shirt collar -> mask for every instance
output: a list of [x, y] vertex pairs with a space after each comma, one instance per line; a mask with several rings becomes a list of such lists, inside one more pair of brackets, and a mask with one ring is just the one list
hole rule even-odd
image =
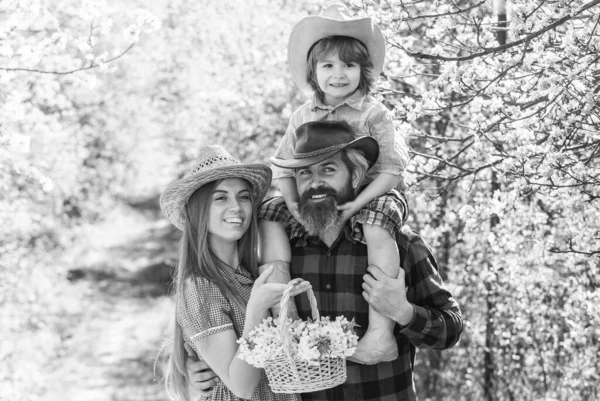
[[361, 110], [366, 97], [363, 93], [357, 90], [354, 94], [344, 100], [340, 105], [334, 106], [325, 105], [319, 98], [316, 94], [313, 97], [311, 103], [311, 110], [314, 111], [318, 108], [325, 110], [330, 110], [346, 105], [357, 110]]
[[241, 265], [234, 269], [217, 258], [213, 257], [212, 259], [216, 266], [222, 273], [224, 277], [229, 278], [235, 278], [240, 284], [245, 285], [253, 285], [253, 279], [251, 274], [246, 268]]

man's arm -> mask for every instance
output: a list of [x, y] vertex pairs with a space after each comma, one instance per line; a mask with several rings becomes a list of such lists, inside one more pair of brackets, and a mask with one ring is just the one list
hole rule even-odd
[[[363, 295], [367, 301], [380, 313], [396, 321], [400, 326], [400, 332], [408, 338], [415, 346], [423, 348], [445, 349], [454, 346], [460, 338], [463, 328], [463, 320], [458, 304], [444, 285], [438, 271], [436, 263], [427, 245], [420, 238], [410, 245], [406, 256], [403, 261], [403, 267], [397, 279], [391, 279], [375, 266], [368, 267], [369, 274], [364, 276]], [[405, 279], [404, 269], [409, 271], [409, 277]], [[406, 291], [405, 282], [409, 282], [410, 288]]]

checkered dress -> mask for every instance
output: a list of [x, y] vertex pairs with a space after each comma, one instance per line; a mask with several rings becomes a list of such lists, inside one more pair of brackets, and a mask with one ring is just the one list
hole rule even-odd
[[[181, 327], [185, 341], [193, 347], [198, 355], [201, 355], [194, 345], [194, 341], [223, 331], [234, 330], [238, 339], [243, 332], [245, 320], [245, 310], [240, 309], [233, 301], [228, 300], [214, 283], [202, 277], [197, 277], [186, 280], [183, 293], [177, 295], [177, 320]], [[245, 268], [241, 267], [234, 271], [229, 267], [215, 260], [215, 262], [227, 279], [240, 293], [245, 303], [249, 299], [253, 283], [251, 275]], [[271, 391], [266, 374], [263, 370], [260, 382], [251, 400], [261, 401], [265, 400], [282, 401], [300, 401], [299, 395], [276, 394]], [[240, 400], [225, 385], [223, 381], [219, 380], [210, 397], [204, 399], [209, 400], [229, 401]]]
[[[412, 401], [417, 399], [413, 378], [415, 347], [423, 347], [441, 349], [452, 347], [458, 340], [462, 332], [462, 318], [458, 305], [444, 286], [430, 248], [419, 235], [406, 228], [398, 231], [397, 242], [400, 253], [401, 267], [406, 271], [407, 298], [415, 307], [415, 313], [411, 322], [405, 327], [397, 326], [395, 333], [399, 350], [399, 358], [391, 362], [383, 362], [376, 365], [363, 365], [347, 362], [348, 378], [346, 383], [332, 389], [302, 395], [303, 400], [394, 400]], [[342, 315], [349, 319], [354, 318], [360, 327], [355, 330], [361, 338], [368, 325], [368, 303], [361, 297], [363, 277], [368, 266], [367, 246], [356, 238], [357, 234], [348, 223], [338, 239], [329, 248], [317, 237], [311, 236], [291, 217], [282, 198], [273, 198], [263, 203], [259, 212], [259, 218], [274, 221], [282, 221], [286, 226], [292, 247], [291, 276], [302, 278], [311, 282], [321, 316], [335, 316]], [[296, 300], [300, 315], [303, 319], [310, 315], [310, 305], [305, 297], [299, 296]]]

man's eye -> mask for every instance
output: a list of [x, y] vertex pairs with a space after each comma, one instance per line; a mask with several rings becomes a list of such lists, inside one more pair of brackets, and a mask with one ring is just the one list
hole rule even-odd
[[311, 172], [308, 170], [302, 170], [298, 172], [298, 175], [303, 176], [307, 175]]

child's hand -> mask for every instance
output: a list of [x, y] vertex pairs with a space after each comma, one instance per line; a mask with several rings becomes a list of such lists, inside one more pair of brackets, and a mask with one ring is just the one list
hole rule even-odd
[[288, 205], [288, 209], [296, 221], [301, 222], [300, 214], [299, 213], [299, 206], [298, 202], [293, 202]]
[[353, 216], [360, 210], [361, 206], [361, 205], [356, 204], [353, 200], [342, 205], [339, 205], [337, 208], [338, 211], [342, 211], [341, 217], [342, 221], [345, 221], [349, 219]]

